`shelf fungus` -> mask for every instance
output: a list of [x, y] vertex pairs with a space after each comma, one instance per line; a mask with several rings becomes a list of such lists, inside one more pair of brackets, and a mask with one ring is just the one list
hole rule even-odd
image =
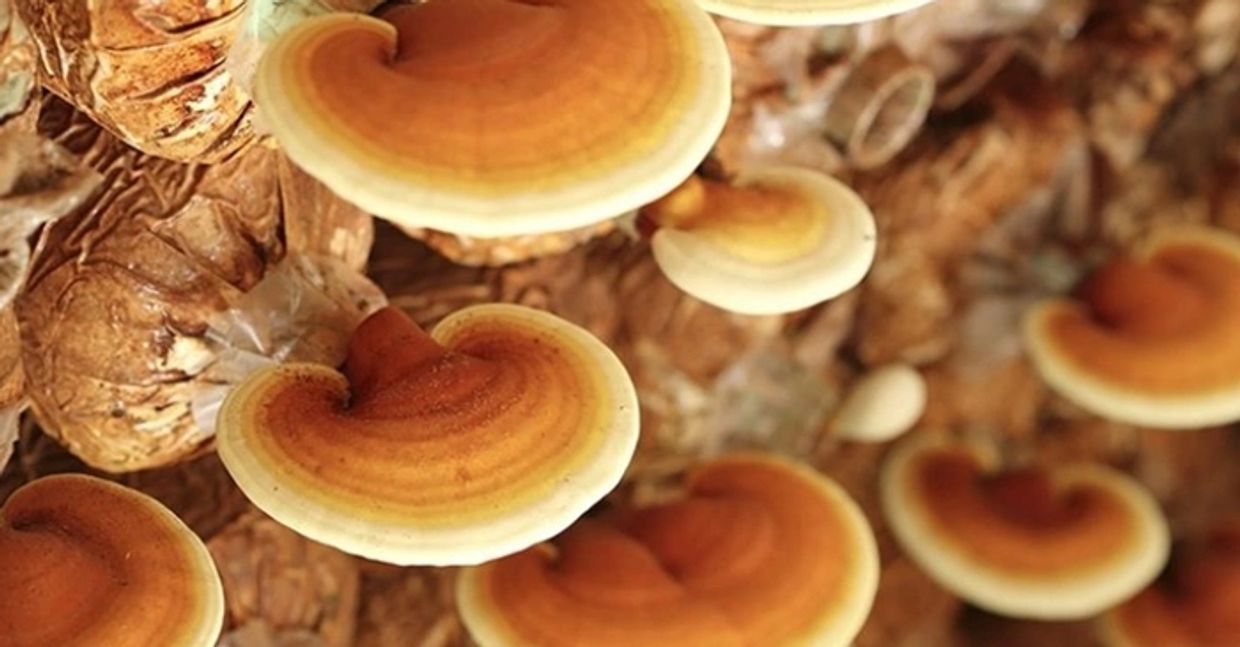
[[1202, 544], [1182, 552], [1178, 549], [1167, 572], [1153, 585], [1103, 617], [1101, 625], [1104, 642], [1109, 647], [1221, 647], [1240, 644], [1240, 522], [1233, 520], [1217, 527]]
[[973, 604], [1001, 615], [1047, 620], [1083, 618], [1101, 612], [1131, 596], [1154, 579], [1167, 560], [1169, 546], [1168, 527], [1153, 497], [1131, 478], [1101, 465], [1079, 464], [1046, 468], [1004, 469], [995, 456], [974, 444], [919, 440], [898, 447], [884, 465], [880, 483], [884, 513], [901, 547], [939, 584]]
[[799, 463], [756, 454], [737, 454], [701, 466], [689, 477], [682, 499], [650, 507], [610, 511], [582, 521], [551, 542], [463, 572], [458, 582], [457, 602], [467, 629], [482, 647], [549, 647], [631, 645], [681, 647], [814, 645], [824, 647], [849, 645], [867, 616], [877, 590], [878, 560], [874, 538], [858, 506], [833, 482]]
[[141, 647], [157, 645], [208, 647], [215, 644], [224, 620], [224, 601], [221, 580], [204, 544], [178, 518], [151, 497], [107, 481], [82, 475], [60, 475], [35, 480], [14, 493], [0, 512], [0, 588], [4, 593], [4, 603], [0, 605], [0, 643], [8, 647], [96, 647]]
[[643, 208], [638, 215], [638, 229], [649, 236], [654, 258], [669, 280], [687, 293], [720, 308], [744, 314], [778, 314], [806, 308], [832, 298], [856, 286], [867, 273], [874, 258], [877, 238], [875, 220], [865, 203], [847, 186], [821, 173], [793, 167], [769, 167], [748, 171], [729, 183], [693, 176], [665, 197]]
[[1125, 256], [1114, 258], [1087, 278], [1073, 298], [1053, 299], [1035, 306], [1025, 321], [1025, 340], [1030, 356], [1045, 380], [1059, 393], [1095, 414], [1127, 423], [1160, 428], [1194, 428], [1240, 421], [1240, 237], [1220, 230], [1182, 226], [1158, 230]]
[[551, 0], [532, 2], [434, 0], [392, 8], [379, 19], [352, 13], [305, 19], [266, 49], [255, 78], [255, 96], [262, 118], [291, 158], [345, 199], [405, 227], [426, 227], [460, 235], [494, 237], [562, 231], [599, 222], [639, 207], [676, 187], [704, 159], [722, 130], [730, 104], [730, 62], [721, 36], [710, 18], [689, 0]]
[[927, 4], [933, 0], [697, 0], [699, 5], [710, 12], [724, 17], [751, 23], [775, 26], [817, 26], [850, 24], [871, 21], [912, 10]]
[[544, 312], [513, 305], [483, 305], [460, 310], [425, 333], [397, 309], [386, 308], [367, 318], [353, 334], [343, 372], [313, 364], [287, 364], [258, 372], [235, 389], [224, 402], [217, 423], [220, 456], [245, 495], [272, 517], [310, 538], [371, 559], [400, 564], [471, 564], [513, 553], [562, 531], [618, 483], [635, 450], [638, 431], [637, 395], [626, 371], [614, 354], [586, 331]]

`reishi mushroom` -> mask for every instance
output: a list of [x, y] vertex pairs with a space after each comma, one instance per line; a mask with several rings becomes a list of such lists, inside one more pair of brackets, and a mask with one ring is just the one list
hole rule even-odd
[[456, 596], [465, 626], [482, 647], [643, 645], [647, 647], [848, 645], [863, 624], [876, 593], [878, 577], [877, 550], [869, 526], [857, 506], [838, 485], [809, 468], [786, 459], [756, 454], [737, 454], [698, 467], [689, 477], [683, 499], [651, 507], [614, 510], [580, 522], [551, 542], [462, 572]]
[[434, 0], [393, 8], [378, 19], [358, 14], [333, 14], [304, 20], [275, 41], [263, 55], [255, 81], [255, 99], [265, 123], [291, 158], [342, 197], [403, 227], [427, 227], [456, 234], [490, 237], [544, 233], [588, 225], [630, 211], [673, 189], [702, 161], [721, 132], [730, 104], [730, 63], [721, 35], [707, 15], [690, 0], [546, 0], [535, 2]]
[[775, 26], [814, 26], [848, 24], [871, 21], [912, 10], [927, 4], [933, 0], [697, 0], [699, 4], [709, 12], [729, 18], [751, 23]]
[[1102, 621], [1102, 634], [1107, 647], [1220, 647], [1240, 644], [1240, 520], [1233, 519], [1216, 527], [1203, 545], [1183, 554], [1177, 549], [1167, 573], [1151, 586], [1107, 614]]
[[1024, 329], [1027, 350], [1039, 372], [1054, 390], [1093, 413], [1122, 422], [1153, 427], [1189, 428], [1223, 424], [1240, 420], [1240, 237], [1222, 230], [1181, 226], [1159, 229], [1125, 256], [1114, 258], [1086, 279], [1074, 299], [1051, 299], [1036, 306], [1027, 316]]
[[228, 395], [218, 416], [217, 427], [220, 458], [246, 495], [273, 518], [310, 538], [368, 558], [399, 564], [470, 564], [516, 552], [563, 530], [618, 483], [637, 446], [638, 411], [634, 386], [616, 356], [588, 332], [547, 313], [518, 306], [495, 304], [465, 308], [443, 320], [427, 335], [400, 311], [389, 307], [368, 317], [353, 334], [343, 372], [315, 364], [287, 364], [257, 372]]
[[175, 516], [151, 497], [110, 482], [82, 475], [57, 475], [36, 480], [17, 490], [0, 511], [0, 587], [5, 601], [0, 606], [0, 645], [7, 647], [145, 647], [155, 645], [207, 647], [215, 644], [224, 620], [223, 590], [216, 568], [202, 541]]
[[1149, 493], [1134, 480], [1110, 468], [1092, 464], [1063, 465], [1050, 469], [1034, 468], [1004, 469], [996, 455], [978, 444], [937, 439], [920, 439], [898, 446], [884, 463], [880, 483], [883, 511], [900, 545], [919, 566], [941, 585], [972, 604], [1002, 615], [1043, 620], [1077, 619], [1096, 614], [1129, 597], [1153, 580], [1166, 562], [1169, 549], [1169, 530], [1160, 509]]
[[703, 301], [731, 311], [746, 314], [777, 314], [805, 308], [835, 297], [857, 285], [867, 273], [875, 255], [877, 234], [873, 215], [861, 199], [845, 185], [822, 173], [794, 167], [769, 167], [750, 170], [729, 183], [693, 176], [671, 193], [640, 210], [638, 225], [649, 235], [654, 258], [667, 277], [682, 290]]

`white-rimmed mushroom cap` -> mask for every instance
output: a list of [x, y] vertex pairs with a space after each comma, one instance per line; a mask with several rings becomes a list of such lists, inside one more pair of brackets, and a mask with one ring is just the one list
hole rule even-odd
[[848, 24], [871, 21], [912, 10], [927, 4], [934, 0], [697, 0], [710, 13], [746, 22], [777, 26], [814, 26]]
[[639, 427], [636, 394], [627, 372], [612, 352], [588, 332], [547, 313], [518, 306], [493, 304], [463, 309], [439, 323], [428, 336], [400, 311], [389, 307], [370, 316], [353, 334], [343, 374], [318, 364], [287, 364], [259, 371], [242, 382], [226, 399], [216, 420], [220, 458], [248, 498], [276, 520], [310, 538], [360, 556], [396, 564], [473, 564], [516, 552], [562, 531], [618, 484], [635, 450]]
[[255, 99], [264, 121], [292, 160], [348, 201], [404, 227], [424, 227], [467, 236], [498, 237], [561, 231], [594, 224], [640, 206], [675, 188], [705, 158], [722, 130], [730, 105], [730, 61], [721, 35], [709, 16], [690, 0], [550, 0], [531, 2], [441, 0], [394, 7], [377, 18], [355, 14], [336, 14], [306, 19], [279, 37], [264, 53], [255, 80]]
[[942, 586], [979, 607], [1007, 616], [1047, 620], [1084, 618], [1108, 609], [1150, 584], [1167, 561], [1170, 531], [1154, 498], [1131, 478], [1102, 465], [1080, 464], [1044, 469], [1003, 470], [996, 456], [972, 444], [920, 439], [898, 446], [887, 459], [880, 478], [883, 511], [901, 547]]
[[1024, 333], [1028, 353], [1045, 381], [1061, 395], [1097, 415], [1127, 423], [1159, 428], [1196, 428], [1240, 421], [1240, 237], [1222, 230], [1182, 226], [1158, 230], [1126, 256], [1110, 260], [1084, 283], [1076, 298], [1049, 299], [1036, 306], [1026, 317]]
[[552, 542], [463, 572], [457, 590], [458, 606], [470, 634], [483, 647], [633, 647], [741, 647], [746, 645], [841, 647], [850, 644], [866, 619], [878, 587], [878, 557], [873, 535], [861, 510], [838, 485], [805, 465], [767, 455], [737, 454], [710, 462], [693, 471], [682, 499], [650, 507], [619, 509], [601, 517], [582, 520]]
[[671, 282], [696, 298], [733, 312], [757, 315], [785, 313], [819, 304], [856, 286], [869, 270], [875, 256], [877, 233], [872, 213], [856, 193], [839, 181], [819, 172], [793, 167], [768, 167], [746, 171], [731, 184], [694, 177], [675, 191], [643, 209], [640, 216], [646, 225], [654, 228], [650, 242], [656, 262]]

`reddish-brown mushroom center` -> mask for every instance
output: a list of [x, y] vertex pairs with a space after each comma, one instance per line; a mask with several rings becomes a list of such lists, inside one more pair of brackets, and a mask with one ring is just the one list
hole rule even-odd
[[1138, 335], [1173, 336], [1191, 330], [1209, 315], [1209, 300], [1207, 295], [1198, 285], [1174, 272], [1174, 268], [1121, 258], [1110, 262], [1092, 274], [1079, 288], [1079, 296], [1087, 302], [1094, 316], [1099, 322], [1123, 332], [1130, 332]]
[[0, 589], [3, 593], [3, 602], [0, 606], [0, 635], [11, 638], [19, 645], [50, 644], [67, 637], [72, 627], [89, 627], [108, 607], [109, 592], [124, 586], [124, 579], [109, 564], [105, 549], [93, 546], [52, 522], [16, 520], [11, 527], [0, 527]]
[[911, 483], [925, 512], [942, 534], [964, 551], [1007, 570], [1042, 575], [1048, 571], [1087, 568], [1112, 558], [1128, 541], [1133, 522], [1113, 496], [1095, 485], [1078, 485], [1068, 488], [1058, 487], [1047, 473], [1031, 470], [1017, 470], [991, 475], [984, 472], [975, 458], [966, 452], [944, 450], [925, 454], [914, 463], [914, 478]]
[[739, 187], [720, 182], [705, 180], [698, 176], [693, 176], [673, 192], [642, 209], [641, 215], [653, 228], [664, 227], [689, 230], [699, 227], [727, 223], [757, 225], [778, 223], [789, 214], [804, 210], [804, 198], [792, 192], [771, 188], [752, 186]]
[[383, 18], [394, 25], [398, 32], [397, 50], [392, 69], [402, 74], [428, 76], [447, 74], [459, 78], [474, 70], [485, 70], [488, 75], [505, 70], [518, 71], [523, 67], [532, 64], [560, 44], [561, 32], [569, 26], [570, 13], [552, 3], [509, 0], [451, 0], [399, 6], [384, 14]]

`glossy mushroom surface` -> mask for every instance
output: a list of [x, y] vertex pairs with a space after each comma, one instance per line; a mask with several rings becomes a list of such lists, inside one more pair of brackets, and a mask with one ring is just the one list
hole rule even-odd
[[1169, 428], [1201, 427], [1240, 421], [1240, 236], [1208, 228], [1177, 227], [1160, 230], [1127, 255], [1112, 259], [1085, 281], [1074, 298], [1049, 300], [1036, 307], [1026, 319], [1025, 338], [1029, 354], [1045, 380], [1059, 393], [1097, 415], [1133, 424]]
[[1104, 642], [1110, 647], [1215, 647], [1240, 644], [1240, 521], [1233, 520], [1216, 528], [1202, 544], [1182, 553], [1178, 549], [1167, 572], [1150, 587], [1107, 614], [1102, 622]]
[[649, 232], [653, 256], [670, 281], [694, 297], [731, 311], [747, 314], [778, 314], [808, 307], [834, 297], [857, 285], [869, 270], [874, 257], [877, 237], [875, 222], [867, 206], [850, 188], [822, 173], [793, 167], [769, 167], [750, 171], [729, 183], [694, 176], [668, 195], [640, 210], [639, 226]]
[[256, 100], [262, 115], [288, 156], [343, 197], [397, 224], [481, 237], [511, 236], [565, 230], [598, 222], [636, 208], [671, 190], [701, 162], [722, 130], [730, 102], [730, 63], [720, 34], [705, 12], [688, 0], [558, 0], [511, 2], [504, 0], [434, 0], [416, 5], [395, 7], [378, 18], [340, 13], [306, 20], [283, 35], [265, 52], [256, 77]]
[[155, 645], [202, 647], [214, 645], [223, 624], [224, 602], [219, 575], [204, 545], [184, 524], [158, 502], [141, 493], [96, 478], [78, 475], [44, 477], [23, 487], [10, 497], [0, 514], [0, 588], [4, 598], [0, 608], [0, 645], [7, 647], [144, 647]]
[[468, 630], [483, 647], [594, 645], [704, 646], [723, 645], [846, 645], [856, 635], [868, 612], [877, 588], [877, 552], [869, 527], [858, 508], [835, 483], [799, 464], [761, 455], [733, 455], [702, 466], [690, 476], [682, 499], [653, 507], [613, 511], [578, 523], [554, 541], [506, 558], [464, 571], [458, 584], [458, 603]]
[[587, 332], [546, 313], [518, 306], [488, 305], [459, 310], [426, 334], [398, 310], [389, 307], [369, 317], [353, 334], [343, 374], [322, 365], [288, 364], [260, 371], [238, 386], [225, 400], [217, 421], [220, 457], [246, 495], [272, 517], [308, 537], [358, 555], [398, 564], [468, 564], [510, 554], [560, 532], [618, 483], [635, 449], [638, 430], [637, 396], [627, 373], [613, 353]]
[[974, 445], [941, 440], [916, 440], [896, 448], [883, 467], [881, 490], [884, 512], [901, 547], [942, 586], [976, 605], [1002, 615], [1050, 620], [1088, 617], [1111, 607], [1147, 585], [1165, 564], [1170, 546], [1167, 525], [1155, 501], [1136, 481], [1109, 468], [1090, 464], [1063, 465], [1050, 469], [1035, 468], [1005, 469], [993, 455]]
[[698, 0], [699, 4], [709, 12], [729, 18], [752, 23], [777, 26], [803, 26], [848, 24], [871, 21], [915, 9], [933, 0]]

